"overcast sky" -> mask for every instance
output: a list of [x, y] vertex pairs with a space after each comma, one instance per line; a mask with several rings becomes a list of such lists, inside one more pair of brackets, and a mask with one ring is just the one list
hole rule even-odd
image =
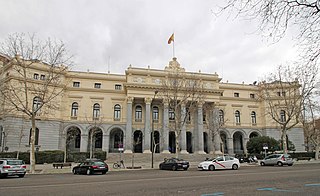
[[251, 83], [258, 80], [271, 71], [278, 65], [294, 59], [295, 51], [290, 36], [275, 44], [270, 43], [256, 31], [257, 27], [255, 23], [250, 21], [228, 19], [224, 16], [217, 18], [211, 11], [217, 9], [217, 4], [221, 4], [223, 0], [164, 0], [158, 1], [146, 0], [12, 0], [0, 0], [0, 42], [11, 33], [19, 32], [36, 33], [38, 37], [50, 37], [62, 40], [68, 47], [70, 54], [74, 54], [75, 65], [72, 70], [82, 71], [107, 72], [109, 68], [111, 73], [123, 74], [130, 64], [135, 67], [163, 69], [172, 58], [173, 54], [172, 44], [168, 45], [167, 41], [172, 33], [175, 32], [175, 55], [183, 68], [187, 71], [209, 73], [217, 72], [224, 82], [228, 81], [234, 83]]

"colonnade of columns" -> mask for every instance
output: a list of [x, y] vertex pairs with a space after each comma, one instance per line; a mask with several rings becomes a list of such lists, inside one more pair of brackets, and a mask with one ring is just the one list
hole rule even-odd
[[[194, 135], [195, 152], [201, 154], [205, 153], [204, 151], [203, 126], [203, 114], [202, 103], [199, 103], [197, 109], [195, 116], [195, 126], [193, 131]], [[143, 153], [151, 153], [151, 139], [152, 129], [151, 124], [153, 119], [151, 119], [151, 108], [152, 98], [145, 98], [145, 113], [143, 145]], [[159, 131], [161, 136], [161, 140], [160, 145], [161, 153], [169, 153], [169, 107], [168, 103], [164, 102], [163, 107], [162, 131]], [[133, 117], [132, 115], [133, 101], [133, 97], [127, 97], [127, 118], [126, 127], [125, 142], [124, 146], [125, 150], [124, 153], [132, 153], [132, 136], [133, 132], [132, 127], [132, 121]], [[186, 123], [183, 123], [179, 140], [180, 146], [180, 153], [187, 153], [187, 132]], [[185, 105], [181, 105], [181, 121], [187, 114]]]

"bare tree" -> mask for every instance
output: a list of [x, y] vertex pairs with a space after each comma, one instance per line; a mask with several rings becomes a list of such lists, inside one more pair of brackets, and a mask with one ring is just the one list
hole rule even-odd
[[[35, 168], [35, 139], [36, 119], [41, 114], [47, 114], [58, 109], [60, 104], [59, 98], [64, 91], [67, 83], [64, 76], [68, 68], [71, 64], [71, 56], [68, 56], [66, 48], [63, 42], [51, 40], [50, 38], [42, 42], [33, 35], [17, 34], [12, 34], [1, 44], [0, 49], [1, 52], [10, 58], [10, 61], [3, 66], [6, 71], [6, 77], [0, 87], [1, 95], [5, 102], [4, 104], [6, 113], [21, 113], [30, 118], [32, 126], [30, 141], [30, 172], [34, 174]], [[35, 75], [34, 72], [40, 69], [44, 76]]]
[[204, 98], [203, 88], [202, 87], [203, 85], [200, 79], [196, 78], [196, 76], [192, 74], [185, 73], [183, 69], [181, 69], [178, 64], [169, 71], [167, 73], [166, 77], [162, 81], [161, 87], [159, 88], [157, 97], [162, 98], [162, 100], [168, 104], [169, 112], [171, 117], [169, 125], [169, 130], [174, 131], [175, 135], [175, 150], [178, 158], [181, 149], [180, 144], [181, 132], [184, 127], [190, 120], [190, 114], [197, 110], [198, 104], [203, 102]]
[[223, 13], [228, 12], [235, 17], [249, 19], [254, 21], [258, 21], [259, 27], [263, 34], [272, 39], [276, 42], [283, 38], [290, 27], [293, 31], [297, 31], [295, 39], [297, 46], [299, 46], [301, 50], [302, 64], [317, 63], [320, 57], [320, 41], [319, 37], [320, 25], [320, 0], [228, 0], [224, 6], [220, 8], [219, 13]]
[[69, 128], [64, 136], [66, 140], [66, 142], [64, 150], [64, 164], [67, 160], [67, 158], [69, 151], [70, 153], [71, 148], [70, 147], [71, 144], [75, 143], [76, 138], [79, 137], [80, 134], [78, 128], [74, 127], [70, 127], [72, 128], [70, 130]]
[[317, 67], [310, 65], [307, 72], [303, 67], [297, 66], [279, 66], [276, 72], [271, 74], [267, 77], [265, 81], [258, 83], [261, 91], [260, 98], [265, 102], [266, 108], [266, 112], [271, 119], [276, 123], [281, 134], [282, 145], [284, 152], [287, 152], [287, 145], [286, 140], [287, 132], [298, 124], [302, 122], [303, 116], [302, 114], [304, 106], [304, 102], [310, 97], [315, 86], [317, 73], [318, 72]]
[[306, 144], [308, 149], [314, 149], [315, 151], [315, 159], [317, 160], [319, 159], [320, 141], [320, 120], [319, 116], [315, 115], [318, 113], [319, 115], [320, 107], [318, 102], [313, 100], [314, 99], [307, 99], [304, 106], [305, 106], [304, 110], [305, 116], [303, 121], [305, 137], [307, 141]]
[[[216, 154], [224, 154], [224, 144], [221, 138], [221, 137], [220, 133], [224, 126], [227, 121], [227, 119], [225, 119], [224, 114], [220, 114], [220, 112], [218, 106], [214, 103], [208, 103], [204, 105], [204, 111], [207, 111], [208, 116], [207, 121], [208, 128], [209, 132], [209, 137], [211, 138], [212, 144], [212, 149], [215, 155]], [[222, 109], [221, 112], [223, 112]]]
[[21, 144], [22, 142], [22, 138], [25, 137], [24, 130], [24, 120], [22, 116], [21, 120], [22, 122], [20, 131], [18, 137], [19, 135], [19, 140], [17, 153], [16, 157], [18, 160], [19, 157]]

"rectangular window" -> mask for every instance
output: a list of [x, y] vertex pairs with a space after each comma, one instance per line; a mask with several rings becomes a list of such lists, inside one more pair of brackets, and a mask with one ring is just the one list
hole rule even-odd
[[255, 98], [255, 94], [250, 94], [250, 98], [253, 99]]
[[34, 74], [34, 79], [38, 80], [39, 78], [39, 74], [35, 73]]
[[234, 93], [234, 97], [239, 97], [239, 93]]
[[101, 86], [101, 83], [95, 83], [94, 86], [94, 88], [99, 88], [100, 90]]
[[115, 90], [121, 90], [122, 89], [122, 85], [118, 84], [115, 85]]
[[40, 80], [45, 80], [45, 75], [41, 75], [40, 78]]
[[80, 82], [73, 82], [73, 87], [80, 87]]

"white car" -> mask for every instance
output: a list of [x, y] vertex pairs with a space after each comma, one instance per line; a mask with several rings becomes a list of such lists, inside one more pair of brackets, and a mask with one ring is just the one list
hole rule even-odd
[[220, 156], [216, 158], [212, 159], [208, 159], [205, 161], [198, 164], [198, 169], [201, 170], [208, 170], [212, 171], [218, 169], [231, 169], [236, 170], [240, 167], [240, 163], [238, 159], [234, 157], [232, 157], [228, 155], [223, 155], [225, 156]]

